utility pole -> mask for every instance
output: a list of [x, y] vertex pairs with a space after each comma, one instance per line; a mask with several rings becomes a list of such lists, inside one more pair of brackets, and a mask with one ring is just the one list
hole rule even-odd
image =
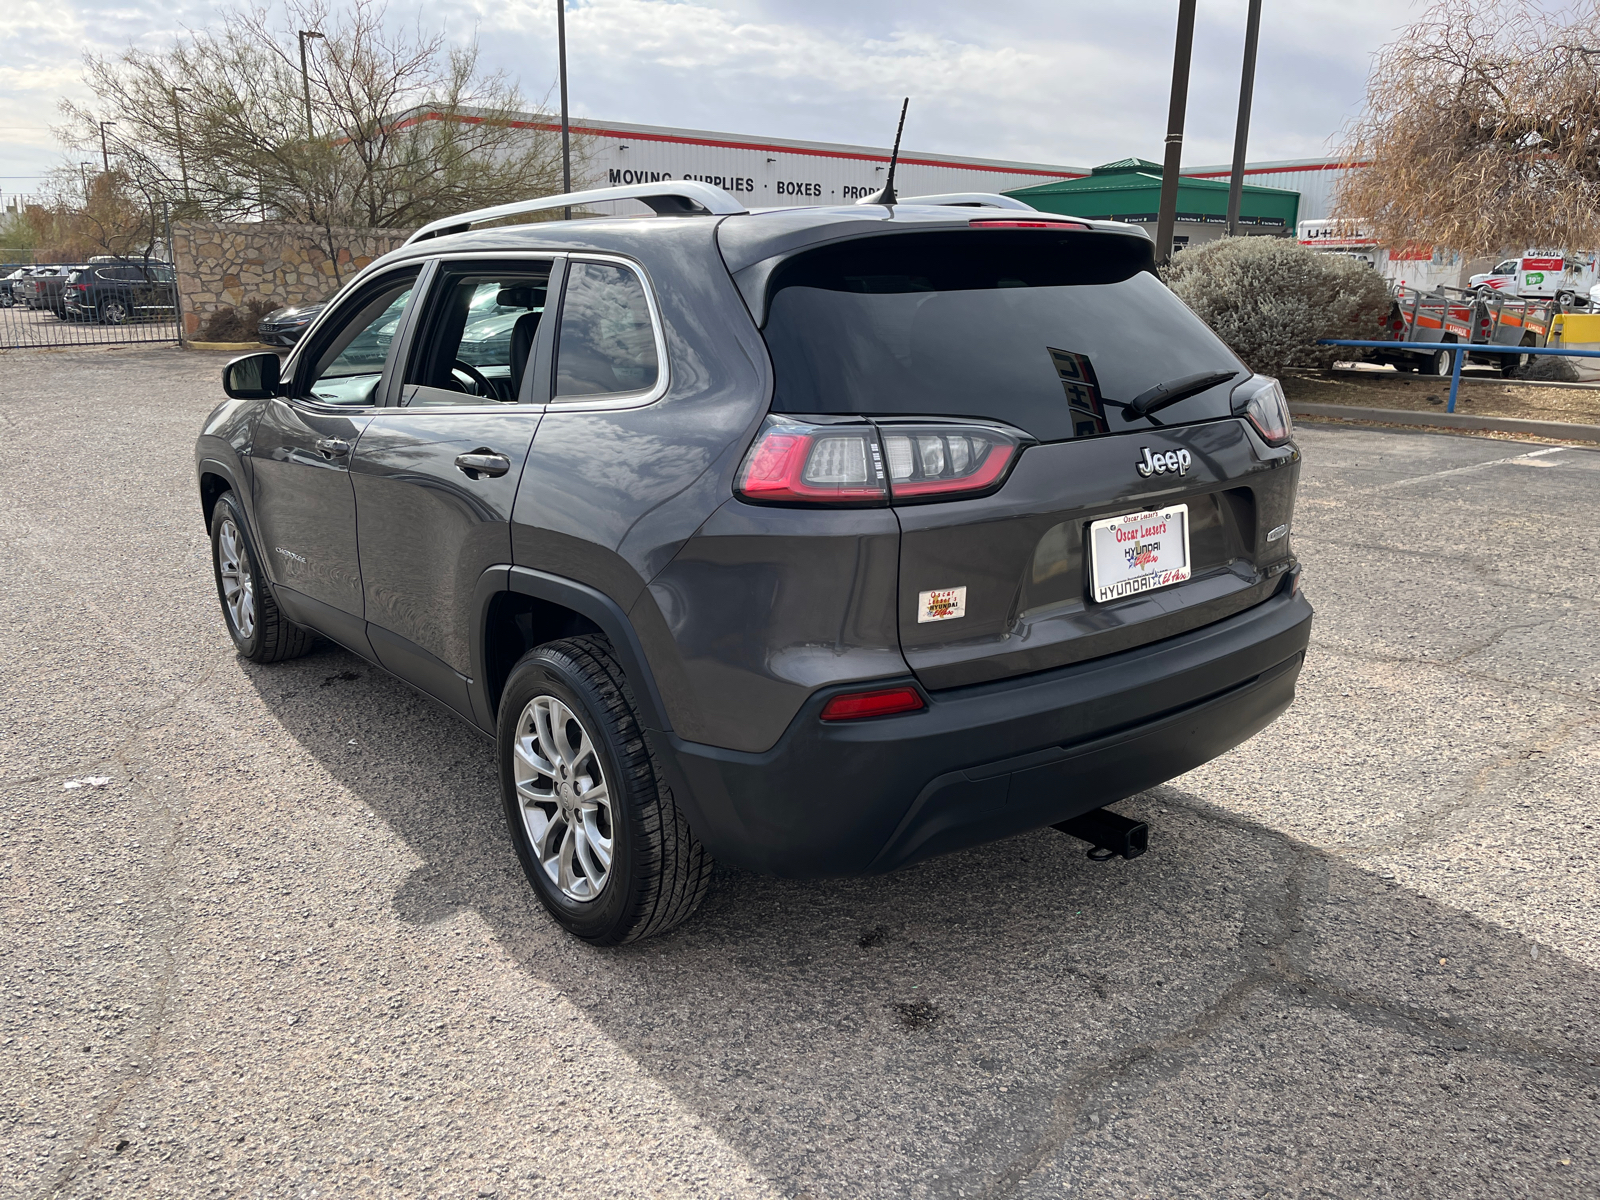
[[315, 138], [314, 129], [306, 43], [308, 39], [324, 39], [322, 32], [298, 30], [300, 61], [301, 65], [308, 141]]
[[118, 123], [114, 121], [99, 121], [100, 138], [102, 143], [103, 171], [109, 175], [109, 157], [106, 133], [106, 128]]
[[1260, 20], [1261, 0], [1249, 0], [1246, 35], [1241, 80], [1238, 116], [1227, 207], [1228, 235], [1237, 237], [1242, 195], [1242, 179], [1249, 131]]
[[[563, 181], [563, 195], [572, 191], [571, 174], [567, 62], [564, 16], [566, 0], [557, 0], [559, 80]], [[571, 219], [572, 210], [569, 206], [564, 209], [564, 219]]]
[[190, 190], [186, 167], [185, 151], [181, 121], [181, 109], [177, 93], [191, 93], [193, 89], [174, 85], [171, 89], [177, 139], [177, 149], [184, 200], [186, 204], [190, 201]]
[[1158, 216], [1156, 255], [1158, 264], [1164, 265], [1170, 260], [1173, 249], [1173, 239], [1188, 85], [1196, 6], [1196, 0], [1179, 0], [1179, 7], [1171, 94]]

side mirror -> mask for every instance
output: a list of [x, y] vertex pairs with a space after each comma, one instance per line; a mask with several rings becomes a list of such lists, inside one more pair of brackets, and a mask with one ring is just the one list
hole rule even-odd
[[224, 390], [231, 399], [258, 399], [271, 398], [280, 394], [280, 359], [275, 352], [259, 352], [242, 356], [231, 361], [223, 368], [222, 379]]

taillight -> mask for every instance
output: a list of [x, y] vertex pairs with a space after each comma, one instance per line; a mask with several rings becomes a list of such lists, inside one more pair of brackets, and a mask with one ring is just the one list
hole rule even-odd
[[819, 425], [774, 415], [768, 417], [740, 470], [735, 490], [741, 500], [773, 504], [816, 504], [857, 507], [972, 497], [999, 487], [1025, 441], [1015, 433], [996, 426], [948, 422]]
[[1053, 220], [1048, 218], [1021, 219], [1017, 218], [980, 218], [969, 221], [969, 226], [975, 228], [998, 229], [1073, 229], [1086, 230], [1090, 227], [1082, 222]]
[[819, 717], [825, 721], [843, 721], [890, 715], [920, 710], [925, 707], [922, 697], [915, 687], [901, 686], [892, 688], [841, 694], [829, 698]]
[[939, 424], [917, 425], [884, 424], [881, 431], [891, 494], [895, 501], [943, 499], [982, 492], [997, 486], [1018, 454], [1020, 438], [996, 427]]
[[800, 503], [854, 506], [886, 504], [888, 496], [876, 431], [871, 425], [809, 425], [770, 415], [741, 467], [736, 492], [741, 498], [760, 503]]
[[1293, 433], [1292, 420], [1282, 388], [1276, 379], [1256, 374], [1238, 386], [1233, 393], [1233, 407], [1235, 412], [1246, 417], [1263, 439], [1270, 445], [1281, 445], [1289, 440]]

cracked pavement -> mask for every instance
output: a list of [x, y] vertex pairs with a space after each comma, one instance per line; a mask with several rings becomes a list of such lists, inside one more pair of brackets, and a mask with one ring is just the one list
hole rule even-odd
[[1133, 863], [1092, 864], [1080, 844], [1047, 829], [873, 879], [798, 884], [721, 870], [701, 913], [667, 938], [600, 952], [558, 934], [529, 893], [504, 835], [489, 745], [442, 709], [340, 650], [264, 668], [238, 661], [221, 626], [192, 480], [192, 438], [216, 397], [220, 359], [162, 348], [0, 355], [0, 758], [5, 940], [0, 955], [0, 1196], [213, 1196], [1244, 1197], [1590, 1197], [1600, 1192], [1600, 835], [1595, 829], [1600, 726], [1600, 453], [1458, 437], [1310, 426], [1295, 537], [1319, 619], [1295, 708], [1223, 759], [1118, 806], [1152, 823], [1151, 853]]

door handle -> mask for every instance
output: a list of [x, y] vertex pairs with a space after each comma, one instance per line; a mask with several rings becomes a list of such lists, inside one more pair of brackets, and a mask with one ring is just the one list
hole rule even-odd
[[454, 461], [455, 465], [472, 479], [484, 477], [499, 477], [508, 473], [511, 467], [510, 458], [484, 447], [474, 451], [458, 455]]
[[352, 449], [352, 443], [344, 439], [333, 437], [324, 437], [316, 440], [315, 447], [323, 456], [330, 458], [346, 457]]

